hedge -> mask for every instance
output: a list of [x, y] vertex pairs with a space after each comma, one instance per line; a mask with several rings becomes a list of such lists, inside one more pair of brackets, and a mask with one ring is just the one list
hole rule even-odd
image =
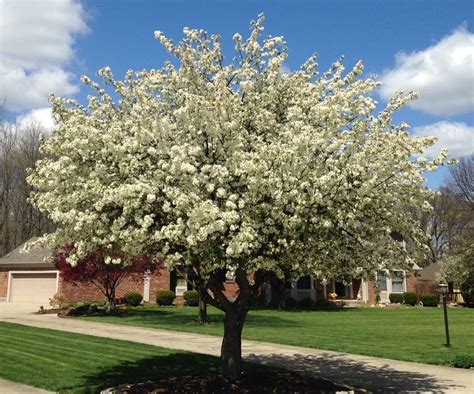
[[470, 368], [474, 368], [474, 355], [468, 354], [459, 354], [461, 355], [456, 355], [450, 360], [450, 364], [458, 368], [464, 368], [468, 369]]
[[183, 298], [186, 306], [189, 306], [194, 307], [199, 305], [199, 295], [197, 291], [191, 290], [189, 291], [185, 291], [183, 294]]
[[390, 294], [389, 295], [389, 299], [391, 303], [398, 303], [402, 304], [404, 301], [404, 295], [401, 293], [392, 293]]
[[315, 300], [314, 302], [311, 298], [307, 297], [302, 299], [298, 302], [298, 307], [302, 308], [303, 309], [311, 309], [315, 307], [316, 305]]
[[405, 292], [404, 294], [403, 292], [403, 297], [404, 303], [412, 306], [416, 305], [417, 300], [417, 296], [415, 293], [409, 292]]
[[143, 299], [142, 293], [141, 295], [140, 293], [135, 291], [130, 291], [132, 292], [127, 292], [124, 296], [124, 300], [127, 305], [132, 306], [139, 306]]
[[423, 306], [430, 307], [436, 307], [438, 304], [439, 299], [439, 295], [437, 294], [429, 294], [421, 296], [421, 301], [423, 304]]
[[156, 299], [157, 303], [161, 306], [165, 306], [172, 305], [173, 301], [175, 300], [176, 296], [174, 292], [169, 290], [158, 290], [156, 294]]

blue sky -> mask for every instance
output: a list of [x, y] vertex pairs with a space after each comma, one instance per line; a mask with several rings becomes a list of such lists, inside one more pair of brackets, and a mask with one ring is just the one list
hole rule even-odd
[[[378, 96], [382, 105], [395, 88], [418, 89], [422, 95], [418, 103], [397, 115], [397, 121], [405, 120], [412, 125], [414, 133], [420, 135], [435, 134], [456, 156], [473, 153], [474, 125], [474, 64], [474, 13], [471, 1], [371, 1], [367, 0], [297, 1], [260, 0], [250, 1], [163, 1], [139, 0], [131, 1], [25, 0], [0, 0], [0, 94], [6, 101], [7, 116], [20, 122], [33, 118], [48, 124], [47, 93], [53, 92], [83, 101], [89, 92], [81, 86], [79, 79], [82, 74], [93, 76], [102, 66], [110, 66], [118, 78], [128, 69], [158, 68], [167, 56], [152, 33], [157, 30], [178, 41], [184, 26], [200, 28], [221, 35], [230, 59], [232, 46], [231, 36], [236, 32], [247, 33], [250, 20], [262, 12], [266, 14], [265, 33], [285, 36], [289, 48], [288, 69], [295, 69], [313, 53], [317, 51], [322, 71], [343, 54], [348, 68], [362, 58], [368, 74], [376, 74], [385, 84]], [[447, 171], [428, 176], [430, 187], [438, 187]]]

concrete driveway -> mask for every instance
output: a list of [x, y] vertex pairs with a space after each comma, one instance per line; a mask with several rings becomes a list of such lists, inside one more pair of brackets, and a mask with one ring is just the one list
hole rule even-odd
[[[242, 351], [244, 359], [260, 363], [282, 367], [349, 386], [374, 392], [417, 392], [474, 393], [474, 371], [441, 366], [408, 362], [313, 349], [261, 342], [244, 340], [242, 344]], [[222, 338], [214, 336], [112, 324], [100, 323], [74, 319], [61, 319], [54, 315], [36, 315], [31, 313], [39, 308], [39, 304], [14, 304], [0, 303], [0, 320], [32, 326], [121, 340], [125, 340], [173, 349], [219, 356]]]
[[49, 307], [49, 305], [45, 305], [40, 303], [28, 303], [6, 302], [0, 302], [0, 319], [8, 319], [23, 318], [39, 310], [40, 306]]

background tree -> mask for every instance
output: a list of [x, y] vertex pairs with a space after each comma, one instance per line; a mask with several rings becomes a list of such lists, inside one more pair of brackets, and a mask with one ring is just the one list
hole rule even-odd
[[146, 256], [140, 256], [129, 259], [130, 263], [126, 265], [120, 264], [123, 255], [115, 256], [111, 262], [106, 261], [107, 257], [101, 252], [92, 252], [77, 261], [77, 264], [72, 265], [67, 262], [67, 257], [74, 251], [74, 247], [66, 247], [54, 256], [54, 263], [56, 267], [61, 273], [63, 280], [74, 285], [87, 284], [91, 284], [98, 288], [107, 300], [107, 311], [109, 313], [115, 309], [116, 301], [116, 291], [124, 279], [130, 279], [138, 283], [144, 282], [144, 273], [147, 271], [151, 273], [157, 269], [157, 263]]
[[0, 257], [7, 253], [22, 243], [34, 236], [40, 236], [54, 228], [46, 215], [28, 203], [27, 199], [31, 191], [31, 187], [26, 181], [29, 168], [33, 168], [40, 155], [39, 149], [40, 143], [40, 135], [45, 132], [38, 123], [31, 122], [20, 127], [0, 119]]
[[474, 153], [470, 156], [462, 157], [457, 165], [450, 168], [450, 178], [448, 181], [448, 187], [452, 193], [454, 193], [461, 200], [472, 210], [474, 210]]
[[[427, 232], [428, 236], [426, 240], [429, 251], [426, 259], [418, 258], [417, 263], [423, 265], [429, 264], [444, 260], [451, 254], [461, 238], [465, 239], [467, 234], [472, 233], [474, 226], [474, 207], [472, 203], [474, 197], [472, 187], [472, 180], [474, 176], [474, 156], [461, 158], [458, 164], [449, 167], [449, 175], [438, 192], [430, 200], [433, 210], [427, 211], [416, 207], [404, 208], [407, 212], [416, 218], [421, 228]], [[464, 245], [465, 241], [459, 244]]]
[[433, 196], [431, 203], [434, 206], [432, 212], [426, 212], [418, 211], [421, 217], [422, 225], [426, 228], [429, 235], [428, 244], [430, 251], [427, 262], [429, 264], [442, 260], [448, 256], [455, 242], [455, 239], [463, 234], [472, 221], [472, 217], [466, 213], [467, 205], [448, 187], [442, 187], [437, 195]]
[[474, 306], [474, 237], [470, 234], [466, 234], [456, 239], [457, 241], [451, 253], [447, 258], [441, 272], [441, 280], [448, 282], [453, 283], [455, 288], [460, 290], [466, 306]]
[[458, 164], [450, 168], [450, 175], [447, 181], [447, 192], [453, 197], [454, 203], [446, 210], [445, 216], [449, 217], [447, 221], [456, 223], [458, 229], [452, 237], [441, 274], [443, 280], [454, 283], [455, 288], [458, 288], [461, 292], [466, 305], [472, 306], [474, 302], [474, 154], [469, 157], [465, 157], [461, 158]]
[[[406, 123], [393, 125], [392, 114], [416, 95], [398, 93], [380, 113], [375, 113], [376, 103], [372, 94], [379, 84], [371, 78], [361, 79], [363, 65], [359, 62], [347, 74], [341, 61], [336, 62], [328, 72], [318, 76], [316, 58], [312, 57], [296, 72], [282, 72], [288, 49], [282, 37], [261, 38], [264, 17], [252, 23], [250, 37], [246, 41], [238, 34], [234, 35], [236, 55], [232, 62], [225, 63], [219, 37], [200, 30], [184, 29], [184, 39], [176, 45], [160, 32], [154, 33], [175, 59], [158, 70], [128, 72], [123, 81], [115, 80], [109, 67], [98, 71], [104, 82], [101, 86], [84, 76], [84, 82], [95, 91], [86, 108], [73, 101], [52, 97], [53, 112], [59, 128], [43, 147], [47, 157], [39, 161], [29, 180], [36, 190], [31, 199], [59, 225], [57, 231], [40, 240], [55, 249], [74, 241], [77, 248], [65, 261], [73, 265], [93, 250], [100, 250], [111, 257], [118, 249], [129, 255], [159, 251], [169, 269], [182, 262], [200, 273], [211, 296], [208, 301], [225, 312], [222, 356], [224, 376], [238, 380], [241, 370], [241, 335], [251, 298], [259, 287], [257, 271], [268, 271], [282, 277], [287, 273], [296, 278], [308, 273], [321, 278], [368, 275], [377, 269], [410, 268], [413, 262], [409, 252], [390, 236], [395, 230], [416, 248], [422, 248], [425, 235], [412, 216], [400, 209], [402, 205], [430, 208], [431, 191], [424, 187], [423, 172], [433, 170], [444, 161], [445, 153], [432, 162], [423, 157], [415, 161], [411, 159], [433, 143], [435, 139], [411, 137]], [[234, 277], [239, 289], [238, 296], [230, 301], [224, 293], [225, 277]]]

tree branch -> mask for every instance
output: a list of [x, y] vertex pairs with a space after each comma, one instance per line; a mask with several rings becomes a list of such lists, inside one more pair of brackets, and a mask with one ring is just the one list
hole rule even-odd
[[230, 311], [232, 307], [232, 304], [227, 298], [223, 292], [225, 289], [222, 281], [218, 277], [218, 275], [214, 274], [210, 277], [208, 283], [208, 287], [214, 295], [214, 300], [217, 300], [219, 304], [219, 308], [226, 312]]

